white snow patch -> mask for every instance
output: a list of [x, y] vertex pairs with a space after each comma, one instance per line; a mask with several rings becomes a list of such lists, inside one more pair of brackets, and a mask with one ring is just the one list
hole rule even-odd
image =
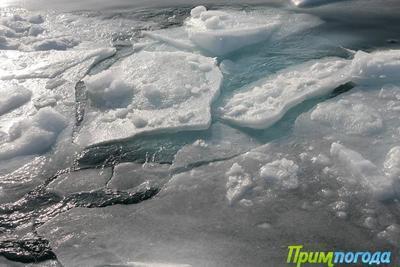
[[129, 86], [120, 78], [120, 74], [115, 71], [111, 70], [107, 70], [97, 74], [89, 77], [84, 80], [87, 87], [88, 95], [93, 105], [100, 107], [114, 108], [126, 106], [131, 103], [133, 94], [133, 89]]
[[53, 109], [49, 108], [44, 108], [40, 110], [33, 116], [16, 123], [9, 129], [7, 142], [0, 145], [0, 160], [10, 159], [17, 156], [39, 154], [48, 150], [55, 142], [60, 132], [66, 127], [67, 123], [66, 119], [60, 114]]

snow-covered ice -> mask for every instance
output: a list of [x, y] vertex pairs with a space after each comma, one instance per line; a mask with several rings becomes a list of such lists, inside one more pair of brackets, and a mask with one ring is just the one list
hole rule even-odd
[[[84, 119], [83, 126], [78, 135], [76, 141], [81, 144], [88, 145], [132, 137], [143, 132], [151, 132], [207, 129], [211, 123], [210, 105], [218, 95], [222, 79], [222, 75], [214, 59], [194, 54], [183, 52], [153, 52], [141, 51], [122, 60], [107, 71], [88, 78], [88, 87], [91, 98], [91, 107]], [[125, 131], [120, 131], [122, 125]], [[105, 107], [97, 107], [101, 104]]]

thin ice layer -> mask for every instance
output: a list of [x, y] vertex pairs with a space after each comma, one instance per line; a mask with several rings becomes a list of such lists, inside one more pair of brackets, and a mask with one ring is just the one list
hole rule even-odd
[[[400, 71], [400, 50], [390, 50], [375, 52], [370, 54], [360, 51], [355, 54], [353, 60], [347, 60], [335, 58], [309, 62], [283, 70], [272, 76], [249, 85], [242, 88], [229, 99], [227, 101], [224, 107], [221, 108], [222, 118], [235, 124], [246, 127], [260, 129], [269, 127], [283, 117], [288, 110], [308, 99], [329, 93], [339, 86], [349, 82], [353, 82], [358, 84], [371, 86], [399, 81], [397, 73]], [[357, 106], [352, 108], [360, 110], [367, 110], [369, 113], [368, 107]], [[373, 126], [370, 127], [374, 128], [380, 128], [379, 117]], [[371, 120], [369, 117], [365, 120]]]
[[94, 59], [94, 63], [111, 56], [115, 53], [115, 49], [111, 48], [101, 48], [103, 49], [87, 50], [63, 51], [24, 52], [12, 51], [0, 51], [0, 80], [24, 79], [43, 78], [53, 78], [71, 68], [89, 59]]
[[222, 75], [214, 59], [183, 52], [149, 52], [143, 51], [134, 54], [118, 63], [109, 70], [91, 77], [86, 80], [90, 101], [90, 108], [84, 120], [83, 126], [77, 137], [77, 142], [83, 145], [90, 145], [120, 139], [132, 137], [142, 132], [190, 130], [198, 130], [208, 128], [211, 121], [210, 108], [211, 102], [218, 96]]

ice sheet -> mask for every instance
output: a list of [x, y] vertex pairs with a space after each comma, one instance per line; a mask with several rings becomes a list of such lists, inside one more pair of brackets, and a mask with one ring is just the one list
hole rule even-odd
[[[86, 83], [91, 96], [91, 106], [76, 140], [79, 144], [88, 145], [132, 137], [142, 132], [151, 132], [207, 129], [211, 121], [210, 106], [213, 100], [218, 96], [222, 79], [222, 75], [216, 64], [214, 59], [184, 52], [153, 52], [141, 51], [124, 59], [107, 71], [88, 78]], [[123, 125], [124, 131], [120, 131]]]

